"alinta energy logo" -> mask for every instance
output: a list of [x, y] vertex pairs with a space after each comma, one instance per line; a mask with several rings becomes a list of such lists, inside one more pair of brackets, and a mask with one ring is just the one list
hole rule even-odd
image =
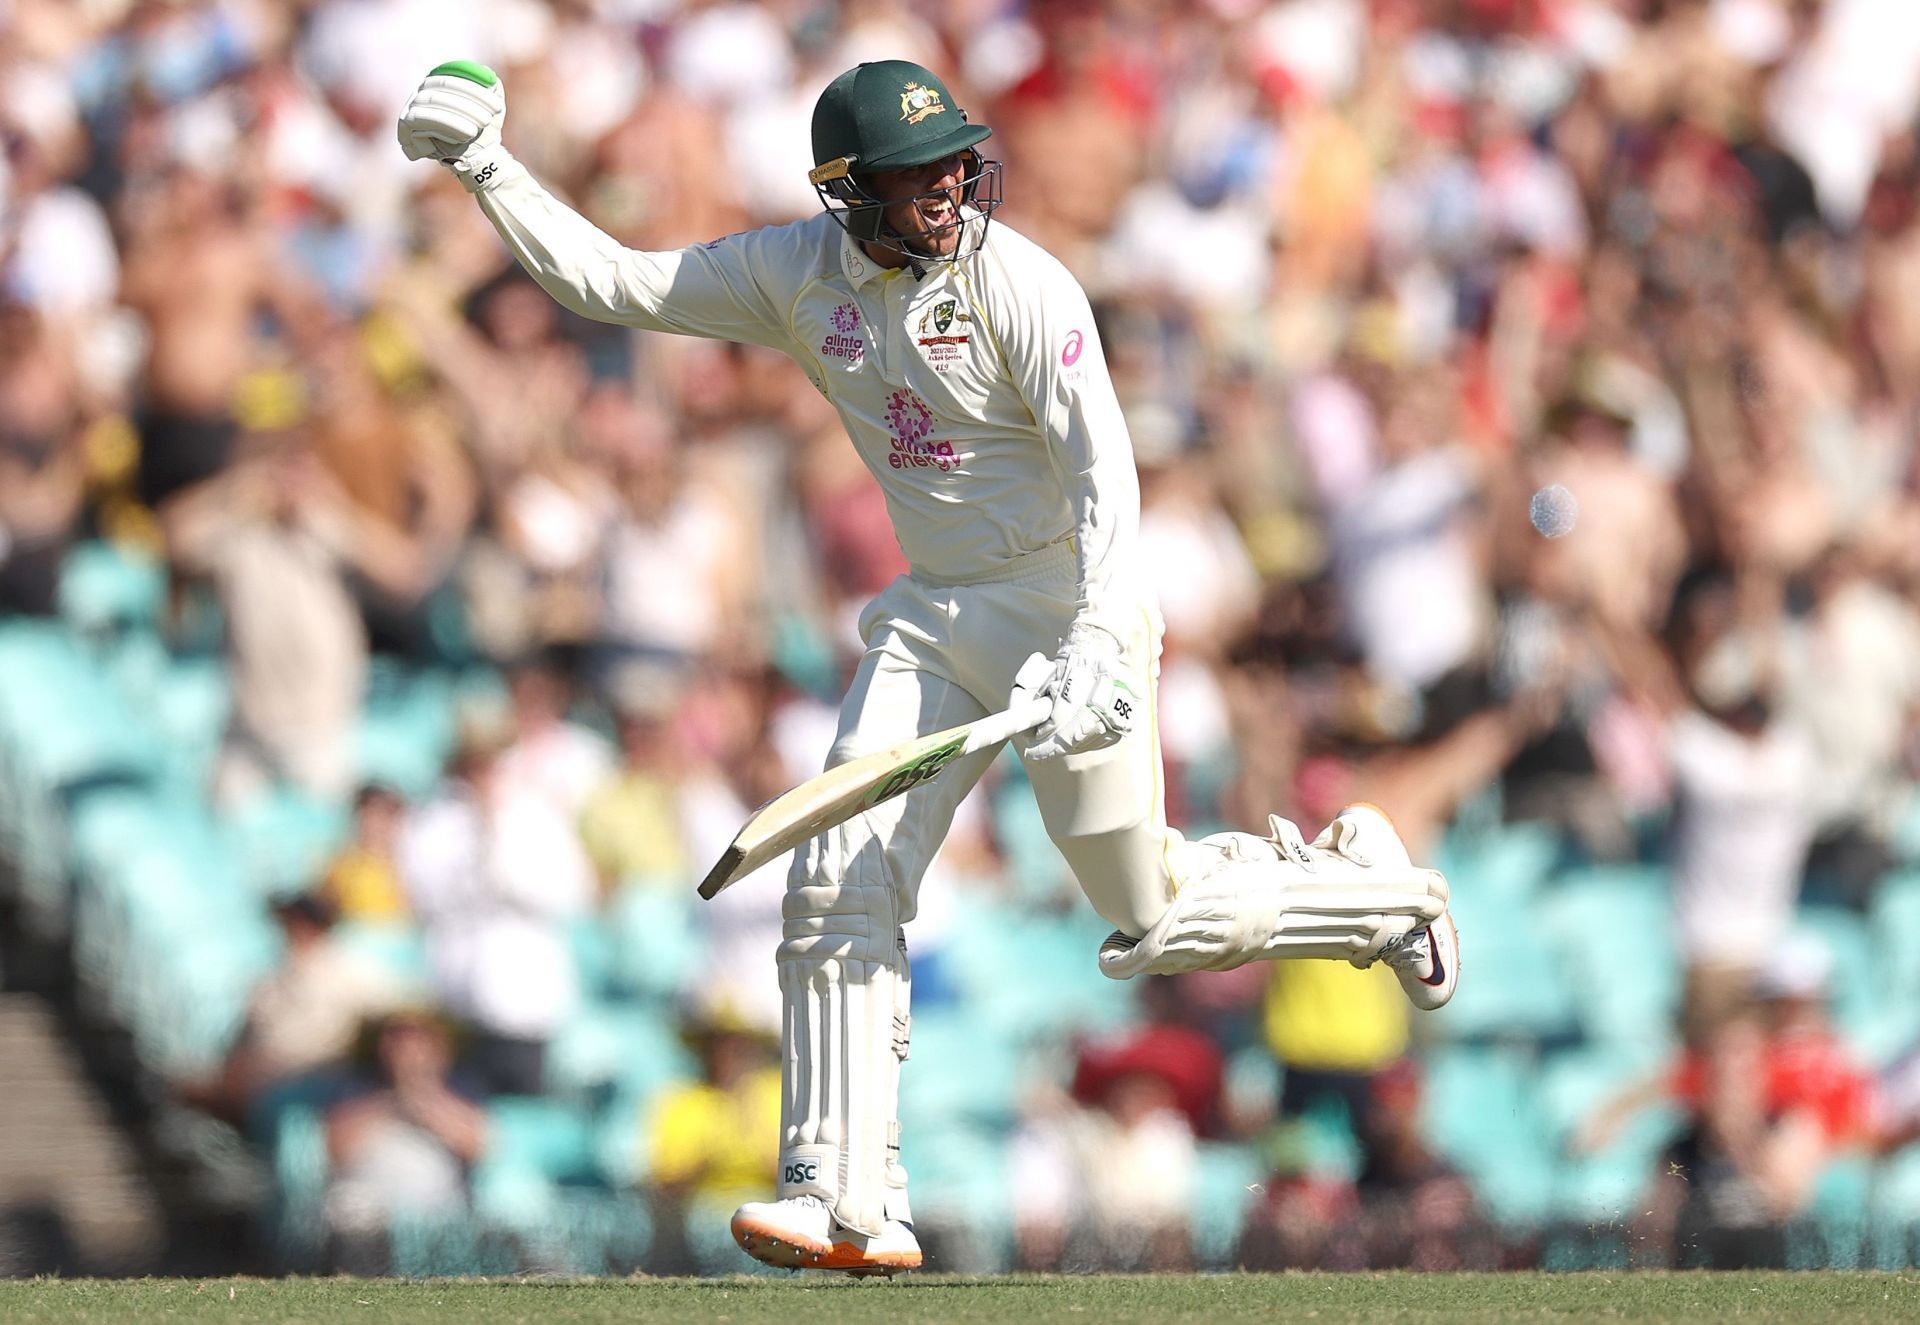
[[933, 467], [945, 472], [956, 470], [960, 462], [951, 442], [927, 440], [934, 423], [932, 412], [921, 398], [911, 390], [896, 390], [888, 396], [886, 414], [892, 437], [888, 459], [889, 467], [896, 470]]
[[831, 315], [833, 331], [826, 336], [819, 347], [823, 356], [845, 359], [856, 368], [863, 362], [865, 349], [864, 339], [854, 334], [859, 326], [859, 315], [856, 306], [850, 302], [836, 306]]

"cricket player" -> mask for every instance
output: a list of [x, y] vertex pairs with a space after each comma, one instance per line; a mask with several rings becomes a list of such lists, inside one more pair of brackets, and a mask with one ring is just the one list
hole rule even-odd
[[[1312, 842], [1275, 815], [1267, 838], [1231, 832], [1189, 842], [1165, 823], [1154, 692], [1162, 625], [1137, 571], [1138, 488], [1129, 440], [1086, 295], [1060, 262], [993, 217], [1001, 199], [1000, 167], [978, 151], [990, 128], [972, 122], [937, 75], [909, 61], [874, 61], [845, 72], [821, 94], [811, 121], [819, 215], [666, 253], [627, 250], [550, 194], [502, 145], [505, 91], [493, 71], [464, 61], [439, 66], [423, 82], [398, 123], [405, 154], [440, 161], [463, 182], [525, 269], [559, 302], [581, 315], [649, 330], [753, 343], [788, 354], [832, 405], [881, 488], [910, 569], [869, 604], [858, 625], [865, 649], [843, 706], [828, 766], [1002, 709], [1013, 694], [1047, 698], [1051, 717], [1017, 744], [1049, 832], [1095, 909], [1116, 928], [1097, 958], [1114, 978], [1304, 957], [1389, 962], [1417, 1007], [1438, 1008], [1458, 981], [1457, 940], [1440, 874], [1413, 866], [1386, 816], [1368, 806], [1347, 809]], [[920, 1265], [898, 1150], [897, 1087], [909, 1035], [909, 969], [903, 936], [922, 876], [962, 799], [995, 757], [993, 748], [956, 761], [925, 787], [871, 809], [794, 853], [776, 965], [784, 1006], [784, 1099], [776, 1200], [742, 1206], [731, 1227], [746, 1253], [773, 1265], [884, 1274]]]

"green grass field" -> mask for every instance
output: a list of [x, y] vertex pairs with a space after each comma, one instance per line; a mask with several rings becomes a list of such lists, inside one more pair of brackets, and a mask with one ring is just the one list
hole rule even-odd
[[809, 1275], [790, 1279], [545, 1281], [537, 1280], [40, 1280], [0, 1282], [0, 1320], [12, 1325], [52, 1321], [415, 1322], [428, 1325], [588, 1322], [635, 1325], [651, 1322], [793, 1325], [914, 1325], [919, 1322], [1072, 1322], [1077, 1325], [1123, 1322], [1336, 1322], [1671, 1321], [1815, 1322], [1920, 1320], [1920, 1274], [1808, 1273], [1412, 1275], [1037, 1276], [974, 1279], [920, 1274], [895, 1282], [854, 1282]]

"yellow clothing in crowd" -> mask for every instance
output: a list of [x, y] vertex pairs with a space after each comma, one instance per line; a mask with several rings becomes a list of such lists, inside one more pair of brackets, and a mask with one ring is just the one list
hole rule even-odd
[[748, 1074], [731, 1092], [706, 1083], [690, 1083], [667, 1091], [652, 1111], [649, 1129], [652, 1181], [659, 1184], [687, 1184], [695, 1193], [706, 1195], [736, 1191], [765, 1192], [772, 1183], [776, 1164], [781, 1110], [781, 1076], [778, 1067], [767, 1067]]
[[1392, 970], [1382, 962], [1362, 971], [1344, 962], [1325, 960], [1275, 961], [1266, 1000], [1264, 1020], [1267, 1044], [1281, 1064], [1305, 1070], [1369, 1074], [1390, 1065], [1405, 1053], [1409, 1036], [1409, 1007]]
[[672, 788], [662, 777], [626, 770], [614, 777], [588, 798], [578, 823], [581, 841], [604, 884], [611, 885], [634, 879], [683, 879], [690, 866], [681, 842], [678, 812]]
[[322, 896], [333, 905], [340, 920], [384, 924], [404, 922], [410, 918], [410, 907], [403, 887], [391, 862], [383, 857], [358, 847], [349, 847], [336, 858], [321, 887]]

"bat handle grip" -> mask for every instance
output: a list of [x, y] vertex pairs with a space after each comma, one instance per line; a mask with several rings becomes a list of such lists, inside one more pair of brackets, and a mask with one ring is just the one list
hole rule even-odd
[[975, 724], [967, 742], [967, 750], [973, 751], [1000, 744], [1012, 737], [1035, 728], [1051, 714], [1051, 700], [1036, 697], [1025, 700], [1001, 712], [982, 719]]

